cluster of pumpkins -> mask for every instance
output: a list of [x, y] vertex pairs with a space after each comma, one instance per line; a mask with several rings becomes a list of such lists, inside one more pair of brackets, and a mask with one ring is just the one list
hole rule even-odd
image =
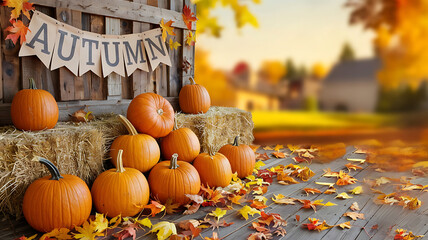
[[[35, 181], [28, 188], [24, 196], [23, 207], [23, 212], [27, 221], [34, 229], [44, 232], [63, 227], [71, 229], [75, 226], [83, 224], [89, 216], [93, 203], [97, 211], [111, 217], [119, 215], [123, 217], [137, 215], [148, 203], [150, 195], [164, 204], [169, 198], [175, 203], [186, 204], [190, 200], [186, 195], [199, 194], [201, 183], [211, 187], [225, 187], [231, 182], [232, 172], [237, 172], [238, 177], [242, 178], [252, 174], [255, 163], [255, 155], [252, 149], [246, 145], [238, 145], [238, 136], [232, 145], [226, 145], [221, 148], [218, 153], [200, 153], [200, 143], [195, 133], [188, 128], [181, 128], [174, 130], [174, 110], [168, 101], [161, 96], [154, 93], [143, 93], [134, 98], [129, 105], [126, 117], [118, 115], [130, 134], [117, 137], [112, 144], [110, 151], [112, 162], [116, 168], [105, 171], [96, 178], [90, 191], [84, 180], [72, 175], [61, 175], [56, 167], [49, 161], [40, 157], [36, 159], [47, 167], [51, 174]], [[179, 104], [183, 112], [192, 114], [203, 113], [207, 112], [210, 106], [210, 98], [206, 89], [192, 81], [192, 84], [184, 86], [181, 90], [179, 96]], [[148, 181], [143, 174], [150, 171]], [[161, 152], [164, 160], [159, 162]], [[156, 140], [160, 137], [160, 147]]]

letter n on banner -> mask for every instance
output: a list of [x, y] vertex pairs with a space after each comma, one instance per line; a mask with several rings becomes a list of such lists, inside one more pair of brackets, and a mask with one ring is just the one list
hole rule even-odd
[[164, 41], [162, 39], [162, 35], [161, 30], [162, 29], [159, 28], [148, 31], [142, 33], [143, 37], [144, 44], [145, 46], [152, 70], [153, 70], [160, 64], [158, 63], [163, 63], [169, 66], [171, 66], [171, 62], [169, 54], [166, 46]]
[[106, 35], [105, 38], [101, 39], [101, 56], [103, 76], [104, 77], [108, 76], [112, 71], [116, 73], [125, 78], [125, 73], [123, 57], [122, 48], [122, 41], [119, 36], [115, 35], [109, 35], [111, 36]]
[[33, 15], [29, 26], [29, 30], [26, 35], [26, 42], [22, 44], [19, 54], [19, 57], [36, 55], [43, 63], [47, 68], [49, 68], [54, 47], [56, 37], [57, 29], [57, 25], [53, 19], [46, 15], [36, 10]]
[[123, 53], [125, 61], [125, 65], [127, 74], [129, 77], [137, 68], [144, 71], [149, 72], [149, 70], [145, 48], [143, 43], [142, 34], [131, 34], [122, 36], [123, 40]]

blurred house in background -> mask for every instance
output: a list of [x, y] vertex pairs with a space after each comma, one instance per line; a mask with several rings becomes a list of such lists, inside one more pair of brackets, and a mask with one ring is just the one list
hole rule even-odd
[[320, 91], [322, 84], [322, 79], [311, 76], [305, 76], [307, 77], [296, 79], [291, 81], [289, 80], [283, 82], [288, 82], [288, 90], [286, 94], [281, 97], [281, 109], [296, 110], [317, 110], [317, 100], [319, 97]]
[[380, 89], [376, 76], [377, 72], [381, 67], [381, 61], [377, 58], [370, 59], [352, 60], [341, 61], [335, 65], [324, 80], [319, 98], [319, 102], [322, 110], [331, 111], [360, 112], [375, 112], [377, 107]]
[[274, 85], [263, 79], [257, 74], [251, 70], [248, 64], [244, 62], [239, 62], [227, 76], [228, 83], [233, 90], [233, 100], [230, 105], [247, 111], [260, 110], [279, 110], [281, 97], [287, 93], [287, 84], [281, 83]]

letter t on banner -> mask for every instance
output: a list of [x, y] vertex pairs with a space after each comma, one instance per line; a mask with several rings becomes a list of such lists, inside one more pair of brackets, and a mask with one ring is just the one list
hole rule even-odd
[[169, 54], [166, 46], [164, 41], [162, 39], [162, 35], [161, 30], [162, 29], [158, 28], [142, 33], [143, 37], [143, 39], [146, 50], [151, 66], [152, 71], [160, 64], [158, 63], [163, 63], [169, 66], [171, 66], [171, 62]]

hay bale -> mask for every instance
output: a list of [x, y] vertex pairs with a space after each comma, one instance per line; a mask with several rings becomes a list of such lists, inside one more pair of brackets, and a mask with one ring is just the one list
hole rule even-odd
[[12, 126], [0, 128], [0, 212], [8, 213], [16, 215], [17, 217], [21, 216], [21, 205], [24, 193], [27, 187], [36, 179], [49, 174], [45, 167], [38, 163], [30, 160], [35, 156], [41, 156], [53, 162], [59, 169], [62, 174], [70, 174], [77, 175], [90, 185], [95, 178], [104, 170], [103, 166], [103, 162], [107, 157], [107, 152], [111, 142], [115, 137], [126, 133], [126, 130], [119, 121], [116, 116], [110, 115], [91, 122], [82, 124], [64, 123], [58, 123], [54, 129], [36, 132], [25, 132], [17, 130]]
[[217, 151], [224, 145], [232, 143], [234, 138], [239, 135], [241, 144], [251, 144], [254, 139], [253, 132], [254, 124], [252, 120], [252, 116], [250, 112], [244, 111], [236, 108], [224, 107], [220, 107], [212, 106], [206, 114], [192, 114], [176, 113], [175, 117], [176, 123], [176, 128], [187, 127], [194, 131], [198, 137], [201, 144], [201, 152]]

